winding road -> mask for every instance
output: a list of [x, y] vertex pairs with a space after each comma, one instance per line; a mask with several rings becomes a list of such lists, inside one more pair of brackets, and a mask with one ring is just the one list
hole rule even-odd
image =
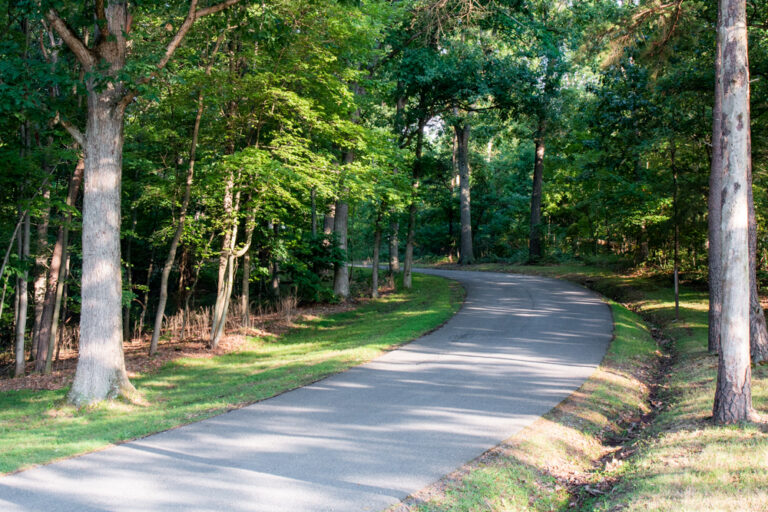
[[459, 281], [468, 293], [462, 310], [440, 329], [378, 359], [295, 391], [210, 419], [100, 451], [0, 478], [0, 509], [4, 511], [286, 511], [380, 511], [434, 481], [535, 421], [583, 383], [602, 359], [612, 335], [611, 310], [596, 294], [567, 282], [540, 277], [466, 271], [419, 270]]

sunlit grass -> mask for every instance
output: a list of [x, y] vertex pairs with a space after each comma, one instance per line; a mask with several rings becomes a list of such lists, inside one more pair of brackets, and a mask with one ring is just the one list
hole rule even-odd
[[458, 284], [436, 277], [415, 275], [412, 291], [395, 293], [364, 304], [355, 310], [307, 320], [296, 320], [297, 327], [280, 337], [251, 339], [240, 351], [209, 358], [184, 358], [168, 363], [155, 373], [140, 376], [132, 381], [144, 398], [144, 405], [115, 401], [80, 411], [63, 403], [67, 390], [49, 391], [12, 391], [0, 393], [0, 473], [10, 471], [101, 448], [112, 443], [133, 439], [212, 416], [307, 384], [374, 358], [387, 349], [414, 339], [447, 321], [460, 307], [464, 292]]

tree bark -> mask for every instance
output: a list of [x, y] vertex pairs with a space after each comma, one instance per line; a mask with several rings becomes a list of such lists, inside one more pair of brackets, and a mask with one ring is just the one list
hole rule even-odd
[[[708, 271], [709, 293], [708, 322], [708, 349], [710, 353], [715, 354], [719, 353], [721, 330], [722, 287], [721, 262], [722, 254], [721, 211], [722, 207], [721, 202], [723, 165], [722, 144], [722, 106], [723, 96], [722, 59], [721, 39], [717, 37], [715, 60], [715, 80], [713, 114], [712, 143], [711, 163], [709, 182], [708, 213]], [[721, 6], [718, 5], [718, 27], [722, 20]]]
[[[25, 354], [24, 350], [28, 308], [28, 271], [24, 270], [21, 275], [17, 280], [17, 304], [15, 332], [16, 340], [16, 354], [15, 377], [23, 376], [25, 372]], [[24, 217], [22, 233], [18, 241], [18, 254], [21, 262], [25, 262], [29, 258], [30, 246], [30, 220], [28, 212]]]
[[338, 200], [335, 207], [334, 230], [338, 238], [338, 246], [343, 255], [343, 261], [336, 264], [334, 271], [334, 293], [343, 300], [347, 299], [349, 295], [349, 268], [347, 262], [347, 257], [348, 241], [347, 237], [348, 231], [348, 203], [343, 200]]
[[371, 289], [371, 298], [379, 298], [378, 286], [379, 288], [379, 264], [380, 256], [381, 234], [381, 214], [379, 213], [376, 218], [374, 228], [374, 240], [372, 262]]
[[34, 319], [32, 333], [32, 343], [35, 353], [35, 372], [43, 371], [47, 349], [47, 341], [41, 340], [40, 335], [41, 324], [46, 292], [46, 285], [48, 278], [48, 233], [50, 214], [50, 187], [46, 184], [43, 189], [42, 196], [45, 204], [38, 219], [37, 226], [37, 244], [35, 258], [35, 277], [33, 285]]
[[398, 240], [399, 224], [397, 221], [392, 221], [390, 224], [389, 256], [389, 274], [393, 275], [400, 270], [399, 255], [399, 238]]
[[335, 202], [328, 206], [329, 208], [328, 212], [324, 216], [323, 232], [326, 236], [331, 234], [333, 231], [335, 220]]
[[[35, 372], [51, 373], [51, 359], [55, 342], [55, 326], [57, 322], [57, 302], [60, 303], [65, 272], [65, 264], [68, 242], [69, 226], [72, 216], [71, 211], [66, 211], [63, 221], [58, 230], [57, 238], [51, 258], [49, 276], [45, 292], [43, 310], [41, 314], [38, 349], [39, 353], [35, 363]], [[68, 193], [65, 202], [68, 210], [74, 206], [83, 179], [84, 161], [80, 159], [70, 180]]]
[[469, 123], [465, 121], [462, 125], [458, 125], [454, 126], [455, 133], [457, 144], [457, 162], [459, 174], [460, 188], [460, 221], [461, 225], [460, 238], [460, 264], [465, 265], [470, 264], [474, 261], [473, 249], [471, 215], [470, 180], [470, 170], [468, 157], [470, 129]]
[[250, 250], [243, 255], [243, 262], [242, 287], [240, 299], [241, 301], [242, 321], [242, 325], [245, 329], [250, 327], [250, 283], [251, 261]]
[[[336, 203], [333, 229], [338, 239], [338, 246], [343, 255], [343, 261], [335, 265], [334, 272], [334, 293], [343, 300], [347, 299], [349, 295], [349, 277], [348, 256], [347, 252], [348, 248], [348, 203], [343, 199], [338, 199]], [[344, 165], [348, 165], [352, 163], [354, 159], [354, 153], [351, 151], [346, 151], [343, 155], [342, 161]], [[341, 193], [345, 194], [349, 191], [346, 190]]]
[[747, 44], [746, 8], [744, 0], [720, 0], [722, 19], [717, 31], [722, 50], [723, 101], [722, 105], [723, 161], [722, 205], [722, 277], [723, 287], [721, 344], [717, 383], [713, 409], [714, 421], [719, 424], [728, 424], [752, 419], [754, 415], [751, 396], [749, 262], [749, 216], [748, 197], [750, 157], [749, 138], [750, 121], [749, 102], [749, 74]]
[[545, 152], [545, 142], [547, 123], [545, 118], [542, 114], [539, 118], [538, 127], [534, 141], [535, 145], [535, 151], [533, 181], [531, 200], [530, 233], [529, 238], [529, 261], [534, 262], [541, 259], [543, 252], [541, 232], [541, 214], [542, 198], [543, 176], [543, 163]]
[[[123, 112], [118, 103], [122, 95], [114, 93], [118, 88], [102, 88], [91, 82], [88, 87], [88, 121], [86, 131], [82, 242], [82, 310], [80, 326], [79, 358], [75, 377], [69, 396], [71, 402], [79, 406], [135, 392], [126, 374], [122, 344], [122, 294], [120, 248], [120, 203], [123, 133]], [[119, 7], [110, 4], [112, 22], [122, 28], [126, 16], [124, 4]]]

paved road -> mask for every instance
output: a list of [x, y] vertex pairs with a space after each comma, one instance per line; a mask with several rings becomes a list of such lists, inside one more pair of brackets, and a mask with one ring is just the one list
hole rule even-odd
[[458, 280], [467, 290], [466, 304], [443, 328], [379, 359], [304, 388], [211, 419], [98, 452], [0, 478], [0, 511], [13, 511], [202, 510], [207, 511], [374, 511], [383, 509], [465, 463], [534, 421], [576, 389], [591, 373], [603, 356], [612, 332], [611, 310], [594, 294], [570, 283], [538, 277], [475, 272], [424, 271]]

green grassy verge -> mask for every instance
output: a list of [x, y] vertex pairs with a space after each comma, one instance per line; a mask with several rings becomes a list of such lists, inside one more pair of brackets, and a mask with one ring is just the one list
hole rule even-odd
[[[707, 353], [707, 293], [693, 286], [681, 288], [680, 319], [674, 317], [674, 298], [668, 276], [617, 275], [604, 269], [574, 265], [550, 267], [514, 267], [490, 264], [473, 266], [476, 270], [521, 272], [567, 278], [586, 285], [629, 306], [658, 327], [666, 338], [671, 339], [675, 360], [664, 380], [666, 404], [649, 429], [628, 449], [635, 452], [626, 461], [610, 461], [611, 448], [603, 443], [607, 433], [620, 428], [619, 418], [646, 411], [646, 376], [631, 367], [648, 365], [655, 349], [639, 316], [616, 304], [612, 304], [616, 326], [615, 339], [598, 372], [576, 393], [538, 422], [440, 484], [419, 494], [406, 509], [423, 511], [544, 510], [580, 510], [653, 510], [686, 511], [715, 510], [768, 510], [768, 429], [765, 424], [736, 427], [716, 427], [710, 422], [717, 359]], [[764, 415], [768, 410], [768, 366], [753, 369], [753, 398], [755, 407]], [[581, 499], [575, 500], [568, 490], [569, 483], [581, 486]], [[585, 485], [597, 490], [595, 497], [584, 491]], [[605, 495], [598, 492], [609, 481]]]
[[116, 401], [79, 411], [63, 403], [67, 390], [49, 391], [13, 391], [0, 393], [0, 473], [10, 472], [57, 459], [102, 448], [112, 443], [133, 439], [203, 419], [304, 385], [374, 358], [386, 350], [414, 339], [447, 321], [460, 307], [464, 292], [457, 283], [434, 277], [415, 275], [413, 290], [390, 294], [378, 300], [367, 302], [355, 310], [310, 320], [297, 320], [297, 327], [278, 338], [251, 339], [245, 350], [209, 358], [191, 358], [175, 360], [153, 373], [140, 376], [132, 381], [145, 400], [142, 405]]

